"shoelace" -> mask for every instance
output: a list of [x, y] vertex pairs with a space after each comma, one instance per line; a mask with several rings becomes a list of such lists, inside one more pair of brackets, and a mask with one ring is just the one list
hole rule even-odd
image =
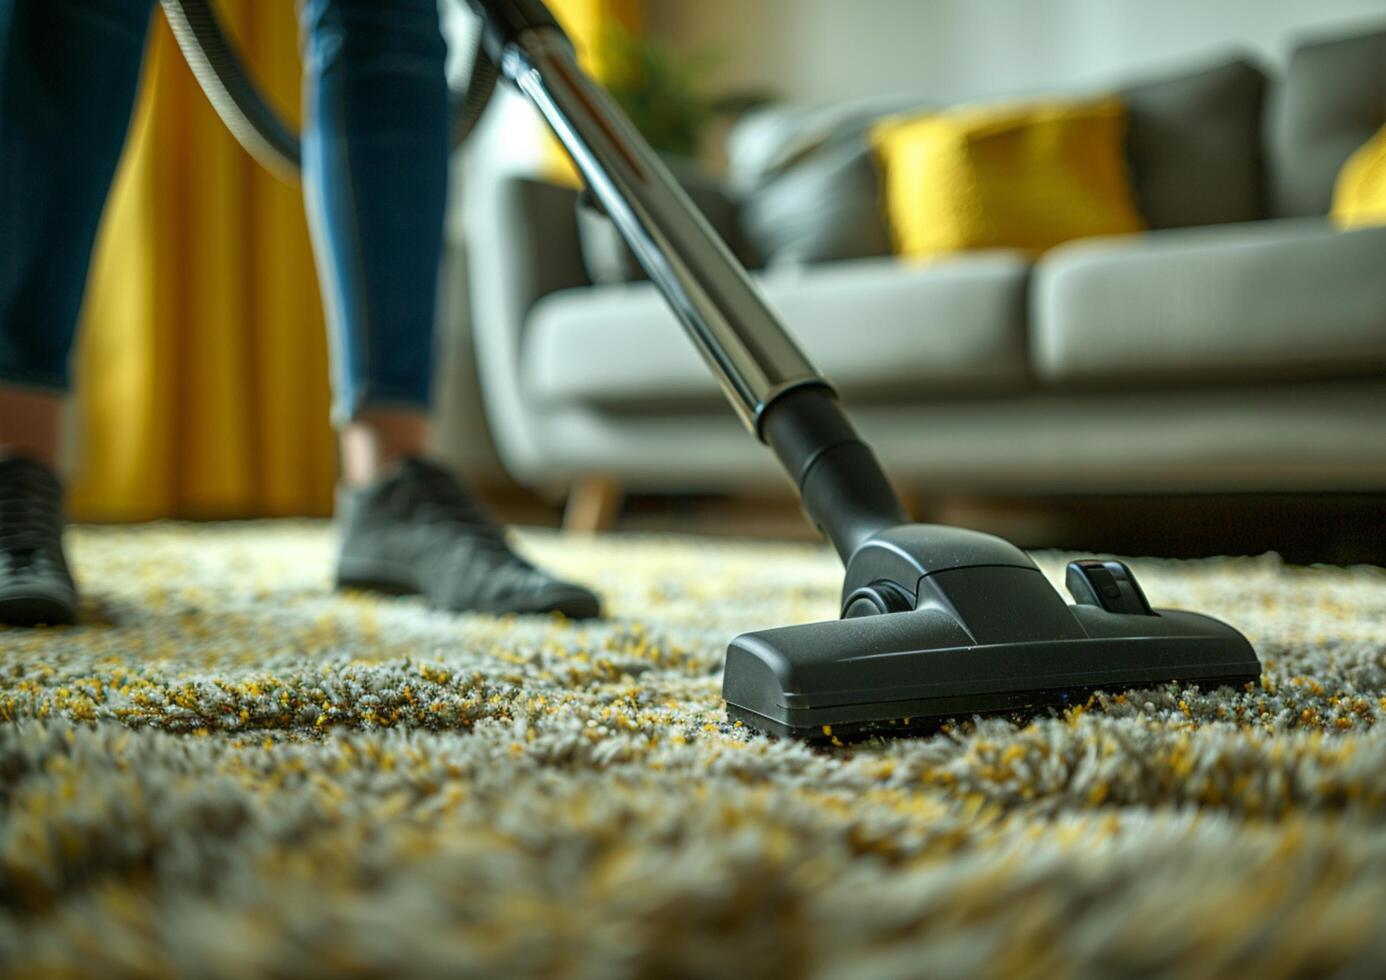
[[418, 525], [448, 525], [465, 528], [464, 540], [450, 539], [451, 545], [435, 553], [433, 570], [438, 583], [447, 583], [474, 598], [490, 598], [528, 591], [543, 579], [542, 575], [510, 549], [505, 530], [453, 475], [443, 469], [421, 460], [409, 460], [389, 492], [390, 504]]
[[426, 524], [457, 524], [466, 526], [469, 532], [480, 538], [503, 544], [505, 536], [503, 530], [481, 504], [470, 497], [453, 476], [444, 470], [419, 461], [410, 461], [390, 493], [390, 501], [412, 520]]
[[[382, 502], [394, 516], [408, 520], [419, 532], [435, 538], [437, 546], [430, 555], [430, 579], [433, 591], [453, 589], [473, 600], [493, 600], [501, 596], [526, 592], [546, 581], [546, 577], [511, 549], [505, 530], [450, 472], [427, 462], [415, 459], [407, 461], [385, 490]], [[450, 527], [461, 530], [458, 536], [435, 532]]]
[[54, 478], [37, 464], [22, 460], [0, 461], [0, 556], [7, 558], [12, 568], [17, 570], [27, 568], [40, 556], [50, 557], [55, 542], [60, 540], [62, 527], [61, 494]]
[[[447, 587], [463, 594], [479, 598], [500, 596], [525, 592], [544, 582], [544, 576], [514, 554], [499, 541], [473, 538], [468, 543], [471, 547], [459, 548], [455, 547], [439, 555], [435, 567], [439, 583], [448, 583]], [[493, 555], [492, 560], [478, 560], [478, 550], [489, 552]], [[494, 556], [502, 556], [502, 560], [494, 560]]]

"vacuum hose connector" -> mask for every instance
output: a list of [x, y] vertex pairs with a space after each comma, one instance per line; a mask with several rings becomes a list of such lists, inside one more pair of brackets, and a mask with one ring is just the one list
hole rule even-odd
[[846, 565], [865, 542], [884, 530], [908, 523], [909, 518], [871, 449], [862, 440], [841, 409], [831, 389], [824, 386], [806, 386], [785, 393], [770, 403], [762, 414], [761, 434], [797, 485], [805, 513], [829, 539]]

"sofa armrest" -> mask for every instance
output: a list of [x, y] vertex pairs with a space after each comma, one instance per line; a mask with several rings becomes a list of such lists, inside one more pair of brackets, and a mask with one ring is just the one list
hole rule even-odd
[[546, 295], [563, 289], [591, 285], [580, 252], [576, 219], [577, 190], [511, 174], [482, 174], [469, 183], [465, 208], [475, 345], [489, 425], [506, 466], [519, 477], [535, 469], [540, 461], [527, 419], [520, 378], [521, 348], [526, 323], [533, 306]]

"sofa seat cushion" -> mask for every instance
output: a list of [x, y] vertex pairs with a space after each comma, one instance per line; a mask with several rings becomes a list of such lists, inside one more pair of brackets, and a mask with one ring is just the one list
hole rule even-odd
[[1055, 248], [1034, 270], [1032, 325], [1035, 373], [1049, 384], [1088, 383], [1101, 385], [1213, 383], [1362, 376], [1386, 369], [1386, 226], [1339, 232], [1325, 219], [1301, 219], [1161, 232], [1125, 238], [1092, 239]]
[[[887, 402], [945, 393], [1006, 391], [1028, 386], [1025, 309], [1029, 262], [1019, 253], [995, 250], [926, 264], [905, 264], [889, 258], [839, 263], [810, 270], [782, 269], [758, 277], [772, 307], [778, 311], [809, 356], [848, 399], [860, 403]], [[563, 291], [537, 303], [527, 323], [523, 349], [525, 395], [542, 404], [580, 403], [614, 407], [704, 405], [721, 400], [720, 387], [651, 283]]]

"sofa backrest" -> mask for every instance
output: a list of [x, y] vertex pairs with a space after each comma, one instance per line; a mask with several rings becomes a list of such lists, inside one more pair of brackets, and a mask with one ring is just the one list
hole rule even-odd
[[1125, 86], [1117, 92], [1128, 108], [1127, 156], [1140, 209], [1149, 227], [1155, 229], [1247, 222], [1266, 216], [1263, 122], [1267, 76], [1255, 62], [1241, 57], [1204, 68], [1175, 72]]
[[1386, 123], [1386, 29], [1302, 44], [1293, 52], [1285, 79], [1273, 104], [1269, 122], [1269, 157], [1273, 214], [1282, 218], [1326, 214], [1330, 207], [1336, 177], [1347, 158]]
[[[828, 105], [782, 105], [765, 107], [740, 122], [729, 135], [729, 182], [742, 196], [741, 222], [752, 242], [769, 262], [809, 263], [888, 254], [892, 250], [880, 201], [882, 194], [867, 135], [873, 124], [890, 114], [932, 107], [926, 97], [886, 96]], [[1123, 86], [1088, 86], [1069, 95], [1095, 95], [1115, 91], [1129, 106], [1127, 150], [1134, 188], [1149, 227], [1162, 228], [1252, 221], [1266, 216], [1263, 118], [1267, 77], [1256, 63], [1241, 55], [1217, 63], [1177, 67]], [[1015, 97], [1021, 101], [1047, 94], [1031, 92]]]

